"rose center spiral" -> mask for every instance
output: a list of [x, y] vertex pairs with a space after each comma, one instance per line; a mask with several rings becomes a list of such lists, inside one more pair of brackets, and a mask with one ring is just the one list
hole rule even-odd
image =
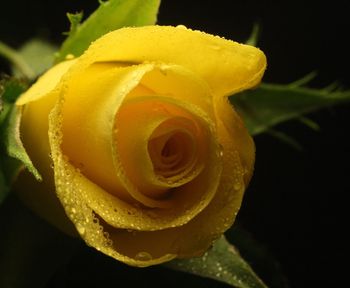
[[163, 135], [161, 135], [153, 138], [149, 141], [148, 146], [149, 153], [153, 164], [154, 170], [157, 175], [162, 178], [171, 178], [177, 175], [181, 174], [193, 166], [195, 161], [195, 142], [192, 136], [188, 132], [184, 131], [174, 131]]

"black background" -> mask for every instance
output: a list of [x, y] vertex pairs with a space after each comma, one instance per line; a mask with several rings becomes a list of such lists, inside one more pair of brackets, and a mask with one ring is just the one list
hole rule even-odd
[[[257, 155], [255, 174], [246, 195], [238, 220], [242, 227], [250, 232], [253, 237], [264, 245], [279, 262], [288, 279], [290, 287], [345, 287], [346, 270], [345, 253], [348, 243], [344, 233], [349, 229], [347, 196], [350, 191], [349, 177], [350, 147], [348, 132], [350, 105], [315, 112], [310, 117], [321, 125], [321, 131], [315, 132], [296, 122], [288, 122], [276, 128], [287, 133], [300, 142], [305, 149], [300, 152], [267, 135], [256, 136]], [[226, 1], [222, 0], [206, 1], [164, 0], [161, 6], [158, 24], [174, 25], [181, 24], [241, 42], [246, 40], [255, 22], [261, 23], [262, 31], [258, 46], [266, 53], [268, 60], [268, 69], [264, 78], [266, 82], [285, 83], [292, 82], [315, 70], [319, 73], [317, 77], [309, 85], [320, 89], [336, 80], [345, 88], [350, 88], [349, 67], [350, 63], [349, 26], [350, 3], [346, 0], [322, 1]], [[179, 287], [229, 287], [221, 283], [159, 268], [136, 269], [127, 267], [99, 254], [88, 248], [81, 248], [67, 265], [59, 270], [50, 280], [47, 287], [71, 287], [75, 286], [100, 287], [114, 280], [112, 287]], [[86, 16], [98, 6], [97, 0], [25, 1], [13, 0], [5, 4], [2, 0], [0, 6], [0, 39], [15, 47], [34, 36], [39, 36], [58, 44], [63, 38], [61, 32], [69, 30], [65, 12], [85, 11]], [[256, 265], [261, 277], [274, 287], [274, 278], [264, 272], [252, 259], [251, 264]], [[0, 60], [1, 71], [9, 72], [5, 62]]]

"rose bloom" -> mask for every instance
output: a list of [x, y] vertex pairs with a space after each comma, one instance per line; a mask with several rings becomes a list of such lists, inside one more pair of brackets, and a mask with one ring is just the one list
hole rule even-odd
[[241, 204], [242, 198], [252, 174], [255, 155], [254, 144], [239, 116], [228, 102], [228, 96], [258, 84], [266, 67], [266, 58], [259, 49], [183, 27], [148, 26], [139, 28], [125, 28], [108, 33], [93, 43], [81, 57], [55, 65], [18, 99], [17, 106], [22, 112], [20, 132], [23, 145], [44, 180], [38, 183], [27, 171], [21, 174], [16, 185], [20, 196], [27, 205], [61, 229], [71, 234], [78, 233], [87, 244], [120, 261], [135, 266], [148, 266], [179, 258], [198, 256], [207, 250], [218, 237], [232, 225]]

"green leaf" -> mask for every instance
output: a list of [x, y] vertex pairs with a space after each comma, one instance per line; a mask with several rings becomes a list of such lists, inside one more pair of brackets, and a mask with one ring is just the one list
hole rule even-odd
[[238, 252], [223, 236], [219, 240], [214, 243], [213, 247], [200, 258], [194, 258], [183, 260], [174, 260], [166, 264], [166, 266], [175, 270], [191, 273], [196, 275], [213, 279], [226, 283], [239, 288], [262, 288], [267, 287], [253, 271], [249, 265], [245, 262]]
[[301, 116], [301, 117], [298, 118], [299, 122], [300, 122], [311, 129], [315, 131], [319, 131], [320, 130], [320, 126], [314, 121], [306, 117]]
[[295, 118], [299, 118], [301, 115], [338, 104], [350, 102], [350, 90], [344, 91], [325, 89], [315, 89], [302, 87], [295, 85], [283, 85], [262, 83], [257, 89], [246, 91], [230, 97], [230, 101], [236, 108], [243, 118], [248, 129], [253, 136], [268, 130], [273, 126], [285, 121]]
[[123, 27], [132, 26], [142, 26], [155, 24], [160, 2], [160, 0], [150, 0], [146, 1], [142, 0], [111, 0], [104, 2], [100, 2], [99, 8], [85, 21], [80, 26], [76, 22], [76, 18], [74, 18], [74, 31], [72, 31], [64, 42], [56, 59], [57, 62], [63, 61], [68, 55], [79, 56], [83, 53], [94, 40], [109, 32]]
[[[32, 77], [29, 79], [34, 79], [50, 68], [54, 62], [54, 56], [58, 49], [57, 47], [41, 39], [34, 38], [24, 44], [17, 52], [30, 68], [32, 71]], [[12, 72], [14, 76], [20, 76], [21, 74], [17, 66], [13, 66]]]
[[0, 41], [0, 57], [2, 57], [9, 61], [13, 66], [17, 67], [18, 71], [20, 71], [21, 76], [23, 76], [29, 79], [33, 79], [35, 75], [34, 76], [34, 72], [28, 64], [18, 52], [4, 43]]
[[287, 86], [291, 88], [300, 87], [307, 84], [317, 76], [317, 72], [315, 71], [313, 71], [307, 74], [303, 77], [302, 78], [295, 81], [291, 83], [286, 85]]
[[252, 234], [246, 230], [236, 222], [226, 233], [226, 235], [230, 242], [234, 244], [239, 250], [242, 256], [247, 262], [251, 263], [252, 267], [256, 273], [260, 275], [264, 275], [264, 280], [269, 286], [273, 287], [284, 288], [288, 288], [289, 284], [286, 276], [279, 262], [275, 257], [271, 251], [262, 243], [256, 240]]
[[294, 138], [283, 132], [275, 130], [276, 129], [269, 129], [265, 132], [268, 134], [272, 136], [288, 145], [297, 150], [302, 151], [303, 149], [302, 145], [294, 139]]

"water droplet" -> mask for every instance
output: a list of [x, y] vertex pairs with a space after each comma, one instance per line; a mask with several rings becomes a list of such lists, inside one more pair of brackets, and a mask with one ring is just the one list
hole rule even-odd
[[80, 235], [84, 235], [86, 231], [85, 227], [81, 225], [77, 225], [76, 227]]
[[188, 28], [184, 25], [177, 25], [176, 28], [185, 29], [186, 29]]
[[72, 54], [67, 54], [65, 58], [67, 60], [71, 60], [75, 58], [76, 57]]
[[165, 76], [167, 76], [167, 74], [169, 70], [170, 66], [169, 68], [169, 65], [161, 65], [159, 69], [160, 72]]
[[223, 157], [224, 153], [224, 149], [222, 145], [220, 144], [219, 143], [219, 148], [217, 154], [218, 157]]
[[150, 255], [148, 252], [143, 251], [141, 252], [140, 252], [135, 255], [135, 259], [137, 260], [144, 261], [148, 261], [152, 259], [151, 253]]
[[239, 182], [235, 182], [233, 186], [234, 189], [237, 190], [241, 189], [241, 183]]

